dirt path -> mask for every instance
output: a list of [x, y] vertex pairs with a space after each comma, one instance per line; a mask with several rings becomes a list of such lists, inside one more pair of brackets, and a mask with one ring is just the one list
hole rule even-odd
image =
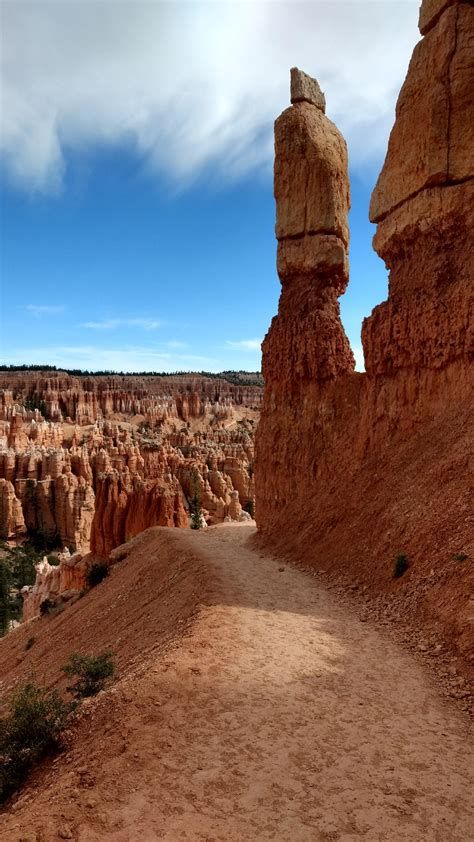
[[74, 753], [52, 776], [49, 788], [34, 799], [29, 794], [4, 827], [4, 840], [73, 838], [81, 842], [149, 840], [227, 842], [322, 842], [326, 840], [380, 842], [466, 842], [474, 837], [472, 754], [464, 718], [443, 702], [416, 661], [339, 606], [310, 576], [263, 557], [248, 544], [253, 528], [225, 526], [197, 533], [175, 530], [176, 552], [201, 554], [217, 574], [213, 603], [203, 609], [188, 638], [141, 674], [117, 687], [106, 701], [110, 731], [87, 744], [81, 757]]

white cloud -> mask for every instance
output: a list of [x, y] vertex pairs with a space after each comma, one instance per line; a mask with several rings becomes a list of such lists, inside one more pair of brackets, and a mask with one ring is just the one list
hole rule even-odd
[[93, 345], [79, 345], [75, 346], [47, 346], [9, 351], [2, 361], [7, 364], [50, 364], [66, 368], [79, 368], [91, 370], [141, 371], [150, 370], [160, 371], [193, 370], [208, 370], [218, 372], [226, 367], [221, 360], [201, 355], [170, 353], [147, 347], [130, 345], [119, 349], [98, 347]]
[[168, 348], [177, 349], [184, 349], [187, 347], [187, 343], [180, 341], [175, 340], [171, 340], [166, 343], [166, 344]]
[[356, 370], [361, 372], [365, 371], [365, 363], [363, 350], [361, 346], [356, 346], [352, 348], [355, 360], [355, 366]]
[[35, 316], [40, 317], [46, 315], [51, 315], [58, 314], [64, 312], [65, 308], [63, 305], [39, 305], [27, 304], [24, 308]]
[[113, 319], [105, 319], [101, 321], [90, 321], [80, 324], [79, 327], [89, 329], [106, 330], [110, 330], [125, 326], [137, 327], [147, 331], [158, 329], [163, 325], [162, 321], [154, 319], [138, 318], [115, 318]]
[[241, 340], [235, 341], [227, 340], [226, 345], [231, 348], [240, 350], [251, 351], [260, 351], [262, 340], [260, 339], [249, 339], [247, 340]]
[[417, 35], [418, 0], [327, 0], [323, 2], [251, 2], [171, 3], [124, 0], [115, 3], [102, 0], [20, 0], [2, 3], [2, 157], [13, 180], [29, 189], [50, 192], [61, 189], [67, 147], [83, 148], [89, 144], [131, 143], [151, 169], [163, 171], [183, 185], [207, 169], [222, 182], [262, 168], [270, 171], [273, 152], [273, 119], [289, 102], [289, 67], [295, 64], [318, 78], [327, 95], [328, 115], [336, 121], [348, 139], [353, 162], [359, 166], [380, 158], [385, 148], [397, 94]]

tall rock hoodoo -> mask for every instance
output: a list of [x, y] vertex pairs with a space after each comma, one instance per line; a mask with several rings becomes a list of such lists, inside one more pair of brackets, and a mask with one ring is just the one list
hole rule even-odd
[[290, 487], [295, 503], [299, 485], [312, 475], [320, 419], [315, 412], [329, 383], [354, 371], [354, 359], [340, 319], [338, 298], [345, 290], [348, 280], [348, 215], [350, 200], [346, 143], [338, 129], [325, 115], [325, 100], [317, 82], [294, 67], [291, 72], [292, 105], [275, 122], [275, 151], [274, 190], [276, 201], [277, 266], [282, 288], [278, 314], [274, 319], [263, 345], [264, 404], [258, 434], [258, 455], [257, 490], [259, 521], [263, 529], [272, 523], [276, 529], [283, 509], [288, 513]]
[[265, 342], [265, 383], [281, 384], [282, 378], [300, 388], [307, 381], [324, 381], [354, 368], [353, 357], [341, 324], [337, 299], [345, 290], [348, 280], [348, 215], [350, 200], [346, 144], [338, 129], [325, 115], [325, 99], [316, 81], [294, 67], [291, 72], [291, 92], [292, 106], [279, 117], [275, 125], [275, 172], [274, 189], [277, 209], [276, 232], [278, 243], [277, 267], [282, 285], [279, 313]]
[[[474, 556], [474, 533], [469, 493], [470, 459], [474, 434], [472, 343], [474, 251], [474, 154], [473, 71], [474, 7], [468, 2], [424, 0], [420, 13], [421, 40], [416, 46], [399, 99], [385, 163], [372, 196], [370, 218], [378, 224], [373, 246], [389, 268], [389, 296], [364, 322], [362, 334], [366, 372], [354, 372], [351, 352], [340, 322], [337, 297], [344, 292], [348, 277], [347, 261], [349, 193], [345, 144], [337, 129], [324, 115], [324, 98], [314, 80], [292, 69], [292, 104], [275, 123], [275, 175], [277, 266], [282, 286], [279, 309], [263, 345], [264, 400], [256, 442], [255, 480], [257, 521], [262, 541], [299, 561], [336, 572], [375, 598], [381, 612], [413, 617], [430, 634], [442, 629], [462, 654], [473, 645], [472, 607], [473, 567], [455, 560]], [[394, 558], [404, 552], [411, 562], [403, 579], [392, 579]]]

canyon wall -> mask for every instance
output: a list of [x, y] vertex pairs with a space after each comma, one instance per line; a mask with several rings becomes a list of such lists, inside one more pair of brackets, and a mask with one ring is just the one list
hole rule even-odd
[[[440, 629], [465, 654], [472, 645], [474, 524], [469, 496], [473, 437], [472, 369], [474, 115], [473, 110], [473, 6], [469, 3], [425, 2], [419, 15], [423, 38], [416, 46], [399, 99], [385, 163], [372, 196], [370, 218], [378, 224], [373, 245], [389, 269], [389, 296], [364, 322], [362, 333], [366, 372], [357, 374], [340, 320], [337, 298], [347, 286], [347, 221], [349, 188], [345, 145], [336, 127], [324, 116], [324, 100], [316, 83], [296, 70], [292, 70], [292, 105], [275, 121], [275, 194], [277, 209], [277, 266], [282, 286], [279, 309], [263, 345], [264, 399], [256, 443], [257, 522], [262, 540], [298, 561], [333, 573], [378, 600], [387, 613], [398, 604], [402, 615], [424, 620], [426, 628]], [[394, 559], [401, 552], [409, 558], [409, 571], [400, 579], [392, 579]]]
[[98, 420], [124, 418], [130, 416], [143, 416], [149, 421], [166, 420], [170, 418], [179, 418], [187, 422], [190, 418], [209, 417], [231, 418], [233, 406], [251, 406], [258, 410], [263, 396], [261, 377], [248, 373], [249, 382], [245, 380], [245, 372], [227, 373], [235, 379], [234, 383], [220, 376], [208, 377], [198, 374], [176, 375], [90, 375], [72, 376], [64, 372], [0, 371], [0, 420], [10, 420], [16, 403], [30, 407], [28, 415], [36, 420], [42, 419], [38, 406], [48, 420], [57, 421], [69, 420], [80, 425], [89, 425]]
[[[21, 421], [21, 416], [13, 416], [12, 422], [3, 422], [4, 434], [0, 438], [0, 538], [22, 538], [28, 533], [84, 553], [89, 551], [106, 558], [113, 547], [151, 525], [187, 526], [187, 501], [197, 489], [206, 519], [213, 523], [235, 516], [235, 492], [239, 503], [248, 507], [254, 500], [253, 473], [253, 427], [256, 422], [254, 418], [216, 427], [204, 420], [194, 430], [177, 424], [135, 427], [125, 422], [98, 422], [90, 427], [73, 430], [53, 422]], [[8, 445], [13, 443], [11, 429], [15, 431], [15, 447]]]
[[[61, 558], [59, 567], [39, 561], [35, 586], [23, 589], [25, 620], [36, 615], [44, 598], [61, 605], [69, 591], [84, 589], [87, 569], [94, 560], [108, 560], [113, 549], [151, 526], [189, 527], [190, 521], [190, 500], [199, 495], [204, 525], [225, 521], [250, 519], [254, 504], [254, 429], [257, 423], [261, 387], [234, 384], [218, 379], [192, 376], [171, 377], [166, 385], [160, 377], [94, 378], [74, 386], [77, 402], [66, 406], [72, 381], [57, 379], [52, 390], [33, 371], [4, 374], [8, 387], [0, 395], [0, 538], [19, 544], [32, 539], [40, 548], [67, 547], [74, 555]], [[62, 421], [45, 421], [42, 411], [47, 415], [61, 414]], [[70, 415], [63, 417], [70, 409], [78, 423], [73, 423]], [[116, 385], [125, 379], [125, 390]], [[95, 417], [94, 423], [83, 422]]]

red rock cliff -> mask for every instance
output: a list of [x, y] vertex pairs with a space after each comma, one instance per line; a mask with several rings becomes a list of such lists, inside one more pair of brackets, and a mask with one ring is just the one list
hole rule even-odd
[[128, 541], [140, 532], [151, 526], [163, 526], [186, 527], [188, 523], [188, 517], [183, 505], [182, 493], [177, 481], [170, 476], [166, 482], [164, 479], [144, 480], [137, 476], [131, 476], [126, 472], [119, 474], [116, 470], [98, 477], [95, 515], [91, 531], [91, 550], [92, 554], [106, 559], [114, 548]]
[[[336, 572], [375, 596], [387, 611], [393, 605], [452, 636], [462, 652], [472, 644], [472, 567], [453, 560], [459, 554], [474, 554], [474, 532], [469, 500], [469, 452], [473, 434], [472, 389], [473, 171], [473, 7], [467, 3], [438, 2], [423, 2], [420, 17], [423, 40], [416, 46], [400, 96], [386, 160], [372, 197], [370, 216], [378, 225], [373, 245], [390, 270], [388, 300], [377, 307], [362, 326], [366, 374], [354, 373], [351, 353], [340, 322], [337, 299], [347, 284], [347, 238], [348, 184], [345, 145], [337, 129], [324, 115], [316, 95], [294, 96], [297, 74], [293, 71], [292, 104], [275, 123], [275, 193], [277, 208], [278, 270], [282, 285], [279, 311], [263, 344], [264, 402], [257, 436], [255, 477], [258, 525], [262, 539], [301, 562]], [[407, 554], [411, 565], [402, 580], [392, 580], [393, 561], [399, 551]], [[312, 80], [302, 77], [298, 92], [307, 93]]]

